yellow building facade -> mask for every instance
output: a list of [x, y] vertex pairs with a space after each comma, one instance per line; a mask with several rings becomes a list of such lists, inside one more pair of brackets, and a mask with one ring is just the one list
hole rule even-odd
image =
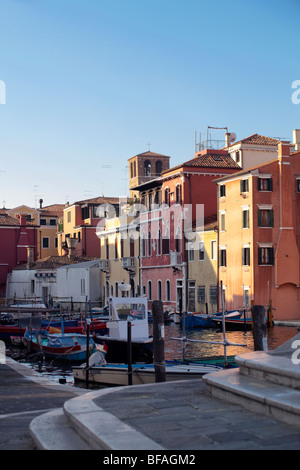
[[217, 219], [213, 218], [204, 224], [204, 227], [195, 231], [195, 237], [193, 241], [187, 244], [187, 286], [188, 312], [215, 313], [218, 311], [218, 297], [217, 293], [218, 279], [218, 257], [217, 252], [218, 238]]

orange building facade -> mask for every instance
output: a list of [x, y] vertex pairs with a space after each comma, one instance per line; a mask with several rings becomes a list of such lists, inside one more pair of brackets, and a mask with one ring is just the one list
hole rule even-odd
[[217, 180], [218, 190], [219, 250], [218, 254], [219, 280], [223, 284], [225, 305], [228, 310], [249, 306], [252, 302], [256, 305], [273, 305], [273, 320], [291, 320], [300, 318], [300, 279], [299, 272], [300, 222], [300, 152], [290, 153], [290, 142], [279, 142], [278, 147], [278, 157], [271, 161]]

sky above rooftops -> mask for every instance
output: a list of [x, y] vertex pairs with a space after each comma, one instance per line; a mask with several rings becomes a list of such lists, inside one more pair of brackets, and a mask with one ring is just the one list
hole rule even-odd
[[[10, 208], [23, 204], [38, 207], [40, 197], [45, 205], [65, 203], [104, 195], [116, 197], [128, 195], [128, 158], [148, 150], [170, 156], [170, 166], [175, 166], [194, 157], [196, 131], [206, 137], [207, 126], [226, 127], [240, 140], [255, 133], [292, 140], [292, 129], [300, 128], [300, 104], [292, 104], [292, 82], [300, 80], [299, 59], [300, 32], [299, 28], [300, 4], [299, 0], [234, 0], [209, 2], [200, 0], [86, 0], [1, 0], [0, 18], [0, 205]], [[224, 139], [224, 131], [214, 130], [211, 138]]]

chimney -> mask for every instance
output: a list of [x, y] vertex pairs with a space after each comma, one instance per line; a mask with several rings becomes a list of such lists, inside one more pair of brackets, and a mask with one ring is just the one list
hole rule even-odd
[[40, 208], [41, 209], [42, 209], [43, 199], [41, 199], [39, 200]]
[[26, 226], [27, 224], [27, 217], [25, 215], [19, 214], [18, 213], [17, 217], [19, 220], [21, 226]]
[[30, 269], [30, 268], [33, 264], [34, 260], [34, 246], [27, 246], [27, 268]]
[[293, 143], [295, 147], [295, 151], [300, 151], [300, 129], [296, 129], [294, 130], [293, 131]]
[[68, 257], [71, 259], [74, 259], [75, 257], [75, 248], [78, 241], [76, 238], [67, 237], [66, 240], [66, 241], [69, 251]]
[[290, 157], [290, 142], [284, 141], [280, 141], [278, 145], [278, 157]]

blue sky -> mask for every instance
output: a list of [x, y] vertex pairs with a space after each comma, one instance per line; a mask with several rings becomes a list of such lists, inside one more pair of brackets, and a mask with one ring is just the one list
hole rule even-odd
[[[230, 0], [224, 1], [172, 0], [1, 0], [0, 21], [0, 80], [6, 84], [6, 103], [0, 106], [0, 206], [14, 207], [23, 203], [34, 207], [36, 199], [42, 198], [45, 205], [100, 196], [125, 196], [128, 192], [127, 159], [148, 149], [171, 156], [171, 166], [193, 157], [195, 131], [206, 135], [207, 126], [227, 127], [239, 140], [256, 132], [268, 136], [292, 139], [292, 130], [300, 127], [300, 106], [292, 103], [292, 81], [300, 80], [299, 59], [300, 34], [299, 30], [300, 2], [296, 0]], [[214, 131], [215, 138], [223, 138], [222, 131]]]

